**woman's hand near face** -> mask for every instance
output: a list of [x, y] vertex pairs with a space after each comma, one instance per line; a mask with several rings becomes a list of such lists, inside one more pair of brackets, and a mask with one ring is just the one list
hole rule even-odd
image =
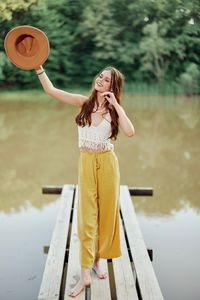
[[101, 93], [101, 96], [105, 98], [104, 99], [110, 103], [111, 105], [115, 106], [117, 103], [118, 105], [118, 103], [113, 92], [107, 91], [109, 92], [105, 92]]

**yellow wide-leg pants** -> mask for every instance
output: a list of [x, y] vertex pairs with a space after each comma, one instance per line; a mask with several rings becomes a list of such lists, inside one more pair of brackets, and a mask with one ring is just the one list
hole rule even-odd
[[102, 258], [113, 258], [121, 256], [119, 221], [119, 199], [120, 177], [118, 160], [113, 150], [102, 152], [88, 152], [81, 149], [79, 161], [79, 184], [78, 207], [77, 215], [78, 219], [78, 235], [80, 243], [80, 266], [90, 268], [93, 264], [95, 257]]

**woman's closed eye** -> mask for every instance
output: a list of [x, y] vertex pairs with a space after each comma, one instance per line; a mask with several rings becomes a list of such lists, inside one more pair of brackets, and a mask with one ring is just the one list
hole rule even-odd
[[[110, 80], [107, 76], [105, 79], [106, 82], [110, 82]], [[100, 78], [102, 79], [103, 78], [103, 74], [100, 74], [99, 77]]]

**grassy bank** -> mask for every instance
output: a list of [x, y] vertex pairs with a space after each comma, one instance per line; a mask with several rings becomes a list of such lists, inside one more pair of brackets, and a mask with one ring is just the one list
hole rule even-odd
[[[122, 103], [125, 108], [132, 109], [138, 108], [140, 109], [144, 109], [163, 108], [172, 109], [183, 106], [187, 105], [191, 105], [200, 106], [200, 96], [191, 97], [187, 97], [183, 95], [159, 95], [154, 94], [152, 89], [152, 94], [140, 93], [134, 90], [135, 87], [125, 86], [123, 97], [123, 101]], [[57, 101], [54, 101], [52, 97], [46, 95], [42, 89], [38, 90], [31, 90], [27, 91], [23, 90], [23, 91], [18, 90], [14, 91], [15, 90], [9, 91], [0, 91], [0, 103], [26, 102], [45, 103], [49, 102], [57, 104]], [[85, 88], [74, 88], [67, 91], [74, 93], [81, 93], [85, 95], [89, 95], [90, 90]]]
[[[124, 88], [125, 89], [123, 89], [125, 93], [132, 93], [140, 95], [169, 96], [184, 95], [184, 91], [180, 84], [176, 82], [151, 83], [151, 84], [144, 82], [127, 82], [125, 78]], [[91, 87], [91, 85], [82, 86], [78, 85], [69, 85], [69, 88], [68, 86], [60, 87], [61, 89], [75, 91], [81, 92], [90, 91]], [[19, 88], [17, 89], [13, 87], [9, 86], [7, 87], [1, 87], [1, 91], [3, 92], [10, 91], [15, 91], [22, 90]], [[37, 88], [32, 88], [39, 91], [41, 91], [41, 88], [39, 84]], [[29, 90], [28, 86], [24, 86], [24, 91], [31, 90], [31, 87]]]
[[131, 92], [132, 93], [139, 95], [146, 95], [159, 96], [157, 95], [164, 96], [175, 96], [179, 95], [182, 96], [184, 95], [184, 91], [180, 85], [174, 82], [175, 83], [169, 83], [171, 82], [165, 83], [167, 82], [161, 83], [148, 84], [144, 82], [139, 82], [133, 83], [135, 82], [131, 83], [125, 83], [124, 90], [129, 93]]

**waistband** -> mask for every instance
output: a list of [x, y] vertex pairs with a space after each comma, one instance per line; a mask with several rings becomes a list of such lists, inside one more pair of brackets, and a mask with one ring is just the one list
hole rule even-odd
[[81, 148], [80, 149], [80, 153], [85, 153], [93, 155], [91, 154], [95, 155], [93, 154], [101, 154], [110, 153], [114, 153], [114, 150], [113, 149], [103, 150], [98, 151], [97, 149], [97, 151]]

